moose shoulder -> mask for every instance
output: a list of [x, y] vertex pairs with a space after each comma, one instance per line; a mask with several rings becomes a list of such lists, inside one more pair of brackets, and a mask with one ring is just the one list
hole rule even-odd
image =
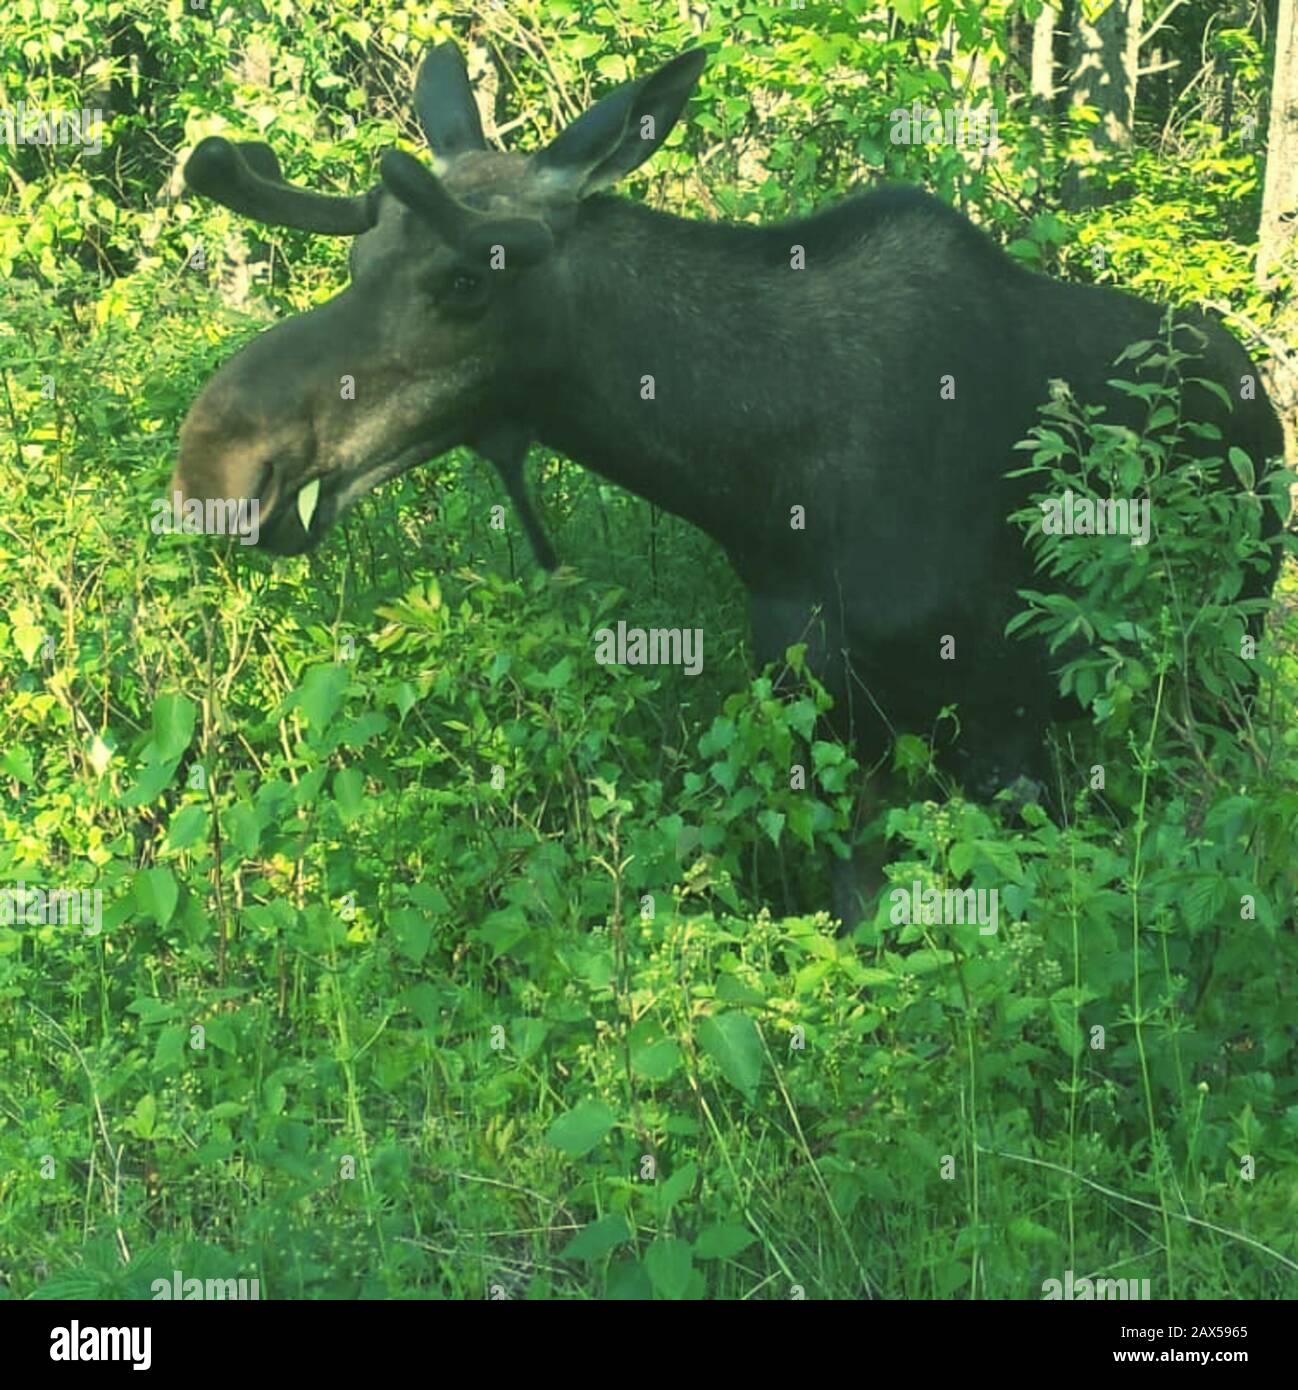
[[[185, 168], [194, 189], [266, 222], [352, 237], [350, 285], [331, 301], [265, 332], [214, 374], [185, 419], [173, 488], [185, 497], [258, 500], [264, 546], [284, 555], [307, 550], [350, 503], [386, 479], [457, 445], [470, 444], [497, 466], [542, 565], [555, 560], [524, 491], [523, 461], [538, 440], [697, 525], [723, 547], [748, 589], [759, 661], [800, 640], [835, 699], [836, 728], [873, 765], [900, 729], [928, 731], [943, 706], [958, 705], [962, 732], [950, 765], [977, 792], [1034, 769], [1054, 690], [1043, 650], [1003, 635], [1032, 563], [1005, 516], [1022, 503], [1021, 486], [1004, 476], [1056, 377], [1114, 422], [1140, 425], [1136, 404], [1107, 385], [1114, 360], [1129, 343], [1159, 336], [1162, 309], [1117, 291], [1056, 282], [1024, 271], [961, 215], [920, 191], [892, 188], [864, 194], [802, 221], [764, 228], [686, 221], [602, 192], [652, 154], [672, 129], [704, 64], [696, 51], [612, 92], [532, 157], [488, 150], [459, 50], [445, 44], [426, 57], [416, 85], [415, 108], [434, 155], [434, 170], [396, 149], [383, 155], [380, 183], [361, 197], [322, 196], [286, 184], [268, 147], [205, 139]], [[1187, 387], [1186, 413], [1215, 425], [1262, 470], [1282, 438], [1247, 354], [1214, 320], [1187, 314], [1202, 348], [1194, 374], [1222, 386], [1234, 407], [1203, 387]], [[1275, 571], [1257, 576], [1254, 593], [1268, 592]]]

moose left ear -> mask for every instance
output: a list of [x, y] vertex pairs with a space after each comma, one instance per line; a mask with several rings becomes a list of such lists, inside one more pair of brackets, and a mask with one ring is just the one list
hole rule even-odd
[[695, 48], [677, 56], [650, 76], [623, 84], [583, 114], [532, 159], [533, 171], [574, 198], [582, 198], [609, 186], [638, 166], [658, 149], [674, 126], [706, 62], [706, 51]]
[[440, 159], [448, 159], [468, 150], [485, 150], [487, 146], [482, 129], [480, 116], [469, 80], [463, 55], [455, 44], [449, 41], [430, 51], [421, 66], [415, 87], [414, 104], [421, 125], [435, 155]]

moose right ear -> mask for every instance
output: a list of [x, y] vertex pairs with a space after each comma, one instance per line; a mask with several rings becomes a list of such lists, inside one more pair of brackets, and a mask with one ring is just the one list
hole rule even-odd
[[623, 84], [582, 115], [531, 160], [535, 173], [576, 200], [607, 187], [637, 167], [660, 147], [674, 126], [706, 62], [706, 51], [695, 48], [677, 56], [650, 76]]
[[487, 146], [482, 129], [480, 115], [468, 77], [464, 58], [457, 46], [448, 41], [433, 49], [421, 65], [414, 92], [414, 106], [427, 140], [438, 158], [448, 159], [468, 150], [485, 150]]

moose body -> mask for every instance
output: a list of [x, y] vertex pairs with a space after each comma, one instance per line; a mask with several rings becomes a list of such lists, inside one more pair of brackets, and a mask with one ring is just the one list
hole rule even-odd
[[[1116, 357], [1133, 341], [1159, 337], [1164, 311], [1119, 291], [1060, 283], [1023, 270], [960, 214], [919, 190], [892, 187], [857, 196], [809, 219], [764, 228], [683, 220], [601, 192], [653, 152], [678, 118], [702, 64], [694, 53], [610, 94], [531, 159], [487, 150], [459, 52], [445, 44], [424, 61], [415, 106], [439, 161], [436, 174], [396, 150], [383, 156], [381, 185], [362, 198], [325, 198], [286, 185], [267, 147], [205, 140], [185, 171], [192, 186], [265, 220], [353, 235], [352, 284], [331, 302], [263, 334], [216, 373], [186, 419], [174, 487], [187, 496], [260, 498], [264, 544], [283, 554], [306, 550], [348, 504], [381, 481], [454, 445], [469, 444], [497, 465], [542, 564], [555, 562], [523, 487], [527, 447], [537, 440], [698, 526], [723, 547], [748, 590], [758, 661], [778, 659], [790, 643], [808, 641], [808, 660], [835, 698], [833, 725], [871, 766], [899, 730], [929, 731], [944, 706], [958, 706], [962, 736], [945, 754], [950, 768], [978, 793], [1037, 769], [1042, 733], [1057, 704], [1044, 649], [1004, 636], [1033, 565], [1006, 516], [1025, 501], [1024, 482], [1005, 477], [1055, 377], [1113, 422], [1140, 426], [1139, 405], [1107, 385]], [[1185, 408], [1251, 455], [1259, 475], [1282, 436], [1264, 394], [1240, 395], [1256, 372], [1241, 346], [1213, 320], [1187, 314], [1204, 336], [1196, 374], [1220, 383], [1235, 404], [1192, 386]], [[355, 400], [339, 400], [338, 380], [355, 378]], [[1257, 577], [1253, 593], [1268, 591], [1275, 572]]]

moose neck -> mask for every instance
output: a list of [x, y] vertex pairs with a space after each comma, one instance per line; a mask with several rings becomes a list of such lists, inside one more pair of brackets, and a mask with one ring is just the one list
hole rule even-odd
[[740, 569], [775, 538], [760, 534], [763, 515], [775, 526], [766, 460], [782, 456], [776, 444], [808, 435], [798, 391], [790, 389], [788, 357], [778, 347], [789, 339], [788, 300], [801, 286], [791, 286], [787, 239], [748, 227], [686, 221], [608, 196], [588, 199], [556, 266], [559, 298], [572, 309], [554, 325], [555, 351], [543, 386], [529, 405], [540, 440], [642, 497], [693, 522], [724, 546]]

